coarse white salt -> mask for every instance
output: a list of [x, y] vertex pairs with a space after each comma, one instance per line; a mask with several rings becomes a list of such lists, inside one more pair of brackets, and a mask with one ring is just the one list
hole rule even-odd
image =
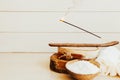
[[67, 64], [67, 69], [68, 69], [73, 72], [79, 74], [94, 74], [99, 72], [100, 71], [98, 67], [95, 65], [87, 61], [81, 60], [83, 61], [79, 61], [69, 64], [68, 66]]

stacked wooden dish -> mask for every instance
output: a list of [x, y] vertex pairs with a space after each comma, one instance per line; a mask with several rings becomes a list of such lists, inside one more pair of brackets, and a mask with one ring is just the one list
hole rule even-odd
[[[99, 63], [95, 61], [95, 60], [97, 56], [98, 51], [99, 53], [100, 48], [97, 47], [104, 47], [111, 46], [115, 45], [119, 43], [118, 41], [114, 41], [112, 42], [100, 44], [82, 44], [66, 43], [50, 43], [49, 46], [56, 47], [58, 47], [58, 52], [54, 53], [50, 58], [50, 69], [57, 72], [63, 73], [67, 73], [69, 74], [74, 78], [78, 80], [92, 80], [94, 78], [100, 73], [99, 68], [100, 67]], [[80, 61], [85, 61], [87, 63], [89, 62], [90, 65], [92, 65], [98, 69], [99, 70], [93, 73], [90, 73], [86, 74], [82, 73], [82, 71], [84, 69], [79, 69], [79, 70], [81, 73], [78, 73], [74, 71], [71, 70], [76, 68], [75, 67], [71, 68], [69, 68], [69, 65], [73, 64], [77, 62], [79, 62]], [[88, 67], [85, 63], [84, 65], [85, 66], [84, 68], [88, 71], [83, 71], [85, 72], [89, 71], [92, 67]], [[88, 52], [89, 56], [90, 54], [93, 56], [91, 57], [89, 59], [88, 55], [86, 58], [86, 52]], [[77, 50], [73, 48], [71, 47], [76, 47], [77, 49]], [[94, 57], [92, 53], [94, 53], [97, 55], [94, 55]], [[80, 48], [82, 47], [83, 49]], [[80, 67], [82, 66], [81, 64]], [[87, 50], [86, 49], [87, 46]], [[88, 68], [85, 68], [86, 67]]]

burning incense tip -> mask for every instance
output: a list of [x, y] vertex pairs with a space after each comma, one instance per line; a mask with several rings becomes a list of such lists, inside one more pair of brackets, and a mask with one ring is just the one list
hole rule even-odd
[[62, 19], [59, 20], [62, 22], [64, 22], [64, 20]]

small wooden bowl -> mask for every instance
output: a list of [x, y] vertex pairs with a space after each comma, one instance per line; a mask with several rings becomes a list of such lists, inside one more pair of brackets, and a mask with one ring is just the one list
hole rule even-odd
[[[80, 74], [73, 72], [67, 68], [68, 65], [77, 61], [80, 61], [78, 60], [73, 60], [66, 63], [66, 68], [68, 72], [74, 79], [79, 80], [93, 80], [93, 78], [94, 78], [98, 75], [99, 75], [100, 72], [98, 72], [94, 74]], [[89, 62], [97, 66], [98, 68], [100, 66], [99, 63], [93, 60], [90, 60]]]
[[65, 60], [59, 59], [59, 54], [55, 53], [56, 54], [51, 55], [50, 60], [50, 69], [56, 72], [63, 73], [67, 73], [67, 71], [65, 67], [65, 65], [68, 61], [69, 60]]
[[[51, 57], [50, 57], [50, 68], [52, 70], [60, 73], [67, 73], [67, 70], [66, 71], [65, 65], [68, 61], [74, 60], [74, 59], [82, 59], [83, 56], [82, 55], [73, 54], [72, 56], [74, 57], [71, 59], [70, 60], [66, 60], [65, 57], [63, 56], [63, 54], [55, 53], [53, 55], [51, 55]], [[62, 58], [61, 56], [63, 56]], [[61, 57], [61, 58], [60, 57]]]

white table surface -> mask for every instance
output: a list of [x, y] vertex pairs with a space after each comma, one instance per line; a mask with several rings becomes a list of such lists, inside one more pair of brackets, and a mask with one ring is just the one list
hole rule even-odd
[[[62, 74], [54, 72], [49, 69], [49, 62], [50, 56], [53, 54], [51, 53], [0, 53], [0, 80], [74, 80], [70, 78], [69, 75], [66, 74]], [[120, 78], [116, 78], [103, 76], [99, 76], [94, 79], [95, 80], [120, 80]]]

